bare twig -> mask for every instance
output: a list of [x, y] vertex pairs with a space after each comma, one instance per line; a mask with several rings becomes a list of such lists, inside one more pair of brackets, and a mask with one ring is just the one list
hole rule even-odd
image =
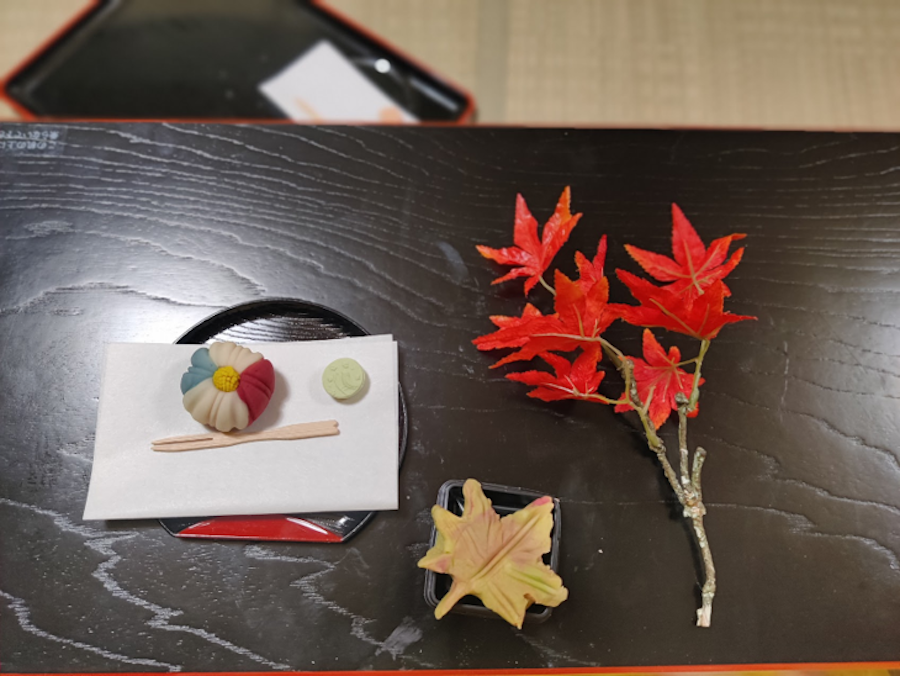
[[664, 473], [680, 503], [684, 504], [684, 491], [672, 466], [668, 459], [666, 448], [662, 440], [657, 434], [654, 426], [650, 420], [645, 405], [641, 400], [633, 376], [633, 362], [625, 356], [621, 361], [622, 365], [620, 371], [625, 381], [626, 392], [632, 406], [638, 414], [642, 424], [649, 447], [656, 455], [663, 469]]
[[606, 354], [616, 368], [621, 372], [622, 368], [622, 361], [624, 358], [624, 354], [607, 340], [601, 336], [599, 338], [605, 354]]
[[702, 589], [701, 607], [697, 611], [697, 626], [704, 627], [711, 627], [712, 606], [716, 590], [716, 584], [715, 569], [703, 521], [705, 510], [701, 502], [692, 509], [685, 508], [686, 516], [690, 510], [695, 537], [704, 563], [705, 579]]
[[699, 390], [701, 375], [701, 371], [703, 360], [710, 346], [710, 340], [702, 339], [700, 349], [696, 362], [691, 397], [690, 396], [688, 411], [691, 412], [695, 409], [699, 399]]
[[702, 500], [702, 489], [700, 481], [701, 470], [706, 457], [706, 451], [701, 447], [697, 447], [693, 458], [692, 483], [696, 492], [697, 492], [698, 498]]
[[705, 506], [702, 501], [702, 489], [700, 481], [702, 466], [706, 456], [706, 451], [701, 447], [697, 447], [694, 457], [691, 481], [695, 497], [695, 503], [691, 510], [690, 516], [692, 520], [695, 534], [704, 564], [705, 578], [702, 590], [702, 606], [697, 612], [697, 625], [703, 627], [709, 627], [711, 623], [712, 605], [716, 590], [716, 574], [713, 560], [703, 522], [703, 517], [706, 512]]
[[682, 393], [676, 394], [679, 421], [678, 434], [679, 456], [679, 471], [677, 475], [669, 460], [664, 442], [657, 433], [648, 413], [649, 402], [642, 402], [634, 378], [634, 366], [633, 361], [603, 338], [602, 342], [604, 350], [621, 374], [625, 383], [625, 396], [640, 418], [649, 448], [656, 454], [665, 475], [683, 509], [683, 515], [691, 520], [694, 534], [704, 565], [704, 583], [702, 589], [701, 607], [697, 611], [697, 626], [709, 627], [711, 623], [712, 605], [716, 589], [716, 578], [715, 569], [703, 520], [707, 510], [702, 500], [701, 471], [707, 452], [698, 446], [691, 461], [687, 440], [687, 415], [696, 408], [699, 397], [700, 370], [709, 345], [709, 340], [702, 341], [699, 354], [695, 361], [695, 371], [690, 399]]
[[716, 588], [715, 569], [703, 521], [706, 511], [702, 498], [701, 472], [706, 453], [700, 446], [694, 454], [692, 472], [688, 477], [688, 450], [686, 446], [686, 424], [688, 401], [683, 395], [677, 395], [678, 405], [681, 453], [682, 461], [681, 467], [682, 473], [681, 479], [685, 487], [684, 491], [685, 499], [682, 503], [685, 517], [691, 519], [696, 540], [704, 565], [704, 579], [701, 608], [697, 612], [697, 626], [709, 627], [711, 622], [712, 606]]
[[689, 451], [687, 445], [687, 408], [689, 400], [682, 392], [678, 392], [675, 397], [676, 402], [678, 405], [679, 433], [680, 477], [682, 485], [685, 489], [689, 488], [691, 483], [688, 469], [689, 463]]

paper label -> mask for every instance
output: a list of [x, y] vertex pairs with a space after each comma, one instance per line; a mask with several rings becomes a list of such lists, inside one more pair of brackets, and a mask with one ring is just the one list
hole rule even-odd
[[32, 126], [26, 127], [19, 125], [11, 126], [0, 128], [0, 153], [4, 154], [27, 155], [59, 155], [65, 146], [66, 128], [54, 128], [42, 126]]
[[403, 109], [370, 81], [342, 54], [328, 41], [320, 41], [277, 74], [259, 85], [260, 91], [292, 120], [314, 122], [418, 122], [417, 118]]

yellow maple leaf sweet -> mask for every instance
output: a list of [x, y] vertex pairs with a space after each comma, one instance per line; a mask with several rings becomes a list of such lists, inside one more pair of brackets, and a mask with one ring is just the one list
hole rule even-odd
[[501, 518], [493, 509], [491, 501], [485, 496], [480, 483], [468, 478], [463, 487], [465, 502], [462, 516], [457, 516], [436, 504], [432, 509], [432, 516], [438, 533], [435, 544], [418, 563], [419, 567], [450, 575], [453, 581], [450, 589], [435, 609], [435, 618], [440, 619], [464, 596], [471, 594], [481, 599], [484, 605], [518, 628], [522, 627], [526, 609], [534, 602], [555, 608], [569, 596], [559, 576], [542, 561], [542, 556], [551, 550], [550, 534], [553, 527], [553, 500], [549, 497], [539, 498], [523, 509]]

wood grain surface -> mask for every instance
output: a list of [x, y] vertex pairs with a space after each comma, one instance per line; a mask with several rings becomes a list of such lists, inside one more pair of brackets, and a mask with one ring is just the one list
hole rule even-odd
[[[189, 125], [1, 125], [0, 134], [44, 133], [45, 147], [0, 146], [0, 534], [0, 661], [5, 671], [153, 671], [519, 668], [876, 661], [900, 658], [900, 302], [900, 136], [884, 134], [290, 127]], [[331, 306], [375, 333], [392, 332], [400, 344], [400, 377], [407, 396], [409, 436], [398, 511], [381, 514], [347, 545], [200, 542], [172, 539], [155, 521], [84, 522], [80, 519], [89, 482], [104, 343], [115, 341], [172, 342], [198, 321], [230, 305], [267, 297], [292, 297]], [[594, 404], [534, 402], [470, 343], [492, 328], [487, 316], [521, 311], [519, 285], [491, 286], [500, 269], [478, 256], [474, 244], [509, 245], [515, 194], [520, 191], [543, 222], [564, 185], [572, 186], [573, 208], [585, 214], [558, 262], [571, 275], [574, 251], [594, 249], [602, 232], [610, 237], [609, 267], [637, 271], [622, 244], [664, 251], [670, 246], [670, 203], [680, 204], [706, 241], [735, 232], [747, 233], [745, 260], [730, 278], [730, 309], [759, 320], [725, 328], [706, 358], [700, 416], [690, 423], [691, 443], [709, 450], [703, 486], [720, 585], [711, 630], [692, 626], [698, 599], [698, 559], [667, 487], [631, 420]], [[415, 565], [428, 546], [431, 506], [443, 481], [469, 477], [542, 491], [560, 498], [563, 521], [560, 573], [572, 596], [543, 624], [516, 629], [497, 621], [451, 615], [437, 622], [423, 599], [423, 573]], [[616, 324], [609, 336], [630, 351], [639, 345], [638, 331]], [[630, 300], [613, 279], [613, 300]], [[536, 289], [532, 300], [547, 310], [549, 301]]]

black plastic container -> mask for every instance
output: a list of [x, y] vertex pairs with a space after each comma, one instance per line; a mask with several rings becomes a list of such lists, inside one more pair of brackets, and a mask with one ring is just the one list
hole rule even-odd
[[[489, 483], [481, 483], [482, 489], [485, 495], [492, 503], [494, 510], [502, 517], [520, 510], [538, 498], [544, 497], [547, 493], [532, 490]], [[437, 504], [456, 515], [461, 516], [464, 508], [463, 488], [464, 480], [449, 480], [442, 485], [437, 495]], [[424, 592], [426, 603], [435, 608], [443, 596], [449, 591], [452, 581], [451, 576], [426, 569]], [[561, 525], [561, 512], [559, 499], [553, 498], [553, 512], [554, 524], [551, 533], [551, 551], [543, 556], [543, 560], [554, 572], [558, 572], [560, 553]], [[503, 619], [487, 607], [476, 597], [468, 595], [455, 604], [450, 612], [472, 616]], [[552, 608], [534, 603], [526, 610], [525, 621], [529, 623], [540, 623], [546, 621], [552, 613]], [[431, 548], [436, 544], [437, 530], [433, 526], [430, 543]]]

